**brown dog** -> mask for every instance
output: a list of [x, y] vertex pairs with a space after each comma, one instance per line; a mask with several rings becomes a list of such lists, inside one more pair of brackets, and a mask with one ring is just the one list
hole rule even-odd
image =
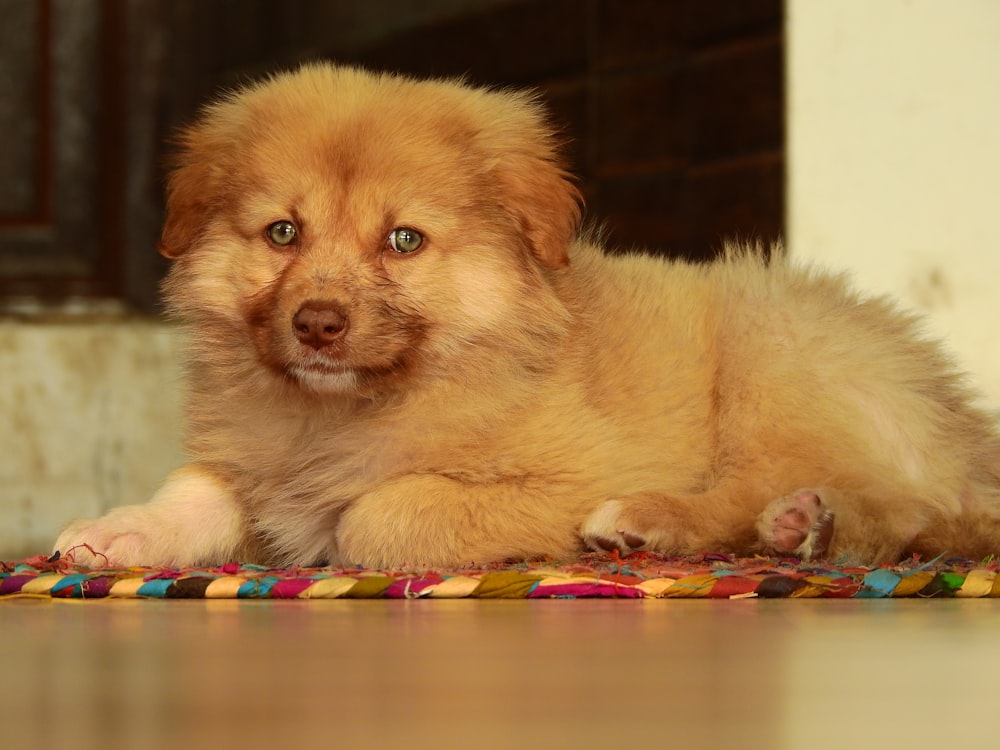
[[313, 65], [244, 89], [212, 105], [186, 134], [172, 180], [161, 251], [176, 260], [165, 286], [167, 301], [191, 329], [189, 464], [171, 475], [152, 501], [70, 525], [55, 545], [81, 562], [122, 565], [218, 563], [237, 558], [277, 564], [452, 565], [537, 556], [570, 557], [589, 546], [670, 553], [766, 551], [886, 562], [909, 552], [979, 555], [1000, 550], [1000, 438], [992, 420], [975, 408], [947, 359], [887, 300], [858, 297], [844, 281], [737, 248], [710, 266], [673, 263], [641, 256], [607, 257], [592, 239], [576, 237], [579, 195], [561, 165], [542, 111], [531, 96]]

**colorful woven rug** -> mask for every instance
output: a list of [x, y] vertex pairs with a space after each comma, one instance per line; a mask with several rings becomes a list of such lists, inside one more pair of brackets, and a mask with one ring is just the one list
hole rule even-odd
[[277, 569], [234, 563], [212, 568], [163, 568], [93, 569], [77, 567], [55, 557], [38, 556], [21, 561], [0, 563], [0, 599], [22, 597], [63, 599], [150, 598], [309, 599], [361, 598], [378, 599], [493, 598], [769, 598], [1000, 597], [1000, 560], [992, 559], [979, 563], [956, 559], [912, 560], [896, 565], [875, 568], [763, 558], [735, 558], [721, 553], [674, 559], [637, 552], [624, 558], [590, 553], [570, 563], [538, 562], [453, 570], [372, 570], [334, 567]]

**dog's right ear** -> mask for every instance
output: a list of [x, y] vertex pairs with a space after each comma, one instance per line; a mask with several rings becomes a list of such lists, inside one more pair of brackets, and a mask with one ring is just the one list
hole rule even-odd
[[189, 165], [177, 168], [170, 177], [167, 192], [166, 217], [157, 249], [164, 256], [170, 259], [175, 259], [183, 255], [195, 243], [204, 229], [209, 213], [209, 204], [204, 197], [209, 188], [204, 174], [205, 170]]
[[219, 157], [208, 142], [207, 135], [196, 126], [182, 132], [178, 140], [180, 150], [174, 161], [174, 167], [168, 178], [166, 194], [166, 216], [157, 250], [166, 258], [175, 259], [186, 253], [197, 241], [204, 229], [213, 207], [213, 198], [218, 190], [217, 167], [212, 166]]
[[194, 194], [180, 188], [179, 184], [183, 180], [178, 180], [176, 173], [171, 179], [171, 186], [169, 190], [165, 221], [157, 248], [161, 255], [170, 259], [176, 259], [185, 253], [194, 242], [200, 229], [202, 229], [205, 218], [205, 206]]

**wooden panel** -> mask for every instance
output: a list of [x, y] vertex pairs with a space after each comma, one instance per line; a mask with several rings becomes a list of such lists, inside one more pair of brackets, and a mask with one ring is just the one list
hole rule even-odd
[[47, 100], [41, 93], [47, 90], [48, 78], [46, 54], [49, 3], [24, 2], [20, 0], [0, 0], [0, 51], [0, 103], [0, 132], [3, 142], [3, 157], [0, 161], [0, 227], [41, 221], [48, 210], [47, 182], [40, 178], [44, 171], [40, 166], [47, 152], [48, 119]]
[[598, 137], [595, 150], [595, 173], [611, 176], [632, 171], [657, 171], [679, 167], [687, 161], [695, 113], [685, 109], [682, 95], [683, 69], [672, 68], [648, 71], [628, 72], [601, 77], [596, 87], [596, 129]]
[[674, 168], [695, 162], [730, 157], [776, 147], [782, 142], [782, 78], [782, 45], [776, 35], [683, 61], [678, 65], [604, 75], [600, 81], [597, 99], [599, 142], [597, 174], [616, 174]]
[[355, 58], [368, 64], [420, 75], [468, 75], [471, 80], [489, 84], [503, 83], [532, 85], [567, 72], [578, 73], [586, 68], [588, 50], [586, 42], [588, 30], [587, 5], [576, 0], [535, 0], [496, 6], [480, 12], [470, 11], [458, 17], [430, 26], [414, 28], [367, 47]]
[[640, 248], [659, 254], [701, 259], [716, 254], [726, 239], [759, 240], [768, 243], [781, 237], [784, 199], [784, 162], [781, 152], [775, 151], [748, 159], [687, 170], [679, 170], [606, 180], [601, 185], [599, 197], [599, 214], [606, 219], [609, 234], [621, 249]]
[[709, 47], [733, 39], [741, 39], [780, 30], [782, 17], [782, 0], [597, 0], [594, 45], [595, 66], [601, 69], [633, 66], [654, 61], [668, 60], [688, 53], [700, 47]]
[[114, 44], [101, 45], [111, 27], [113, 2], [79, 3], [72, 0], [3, 0], [7, 6], [0, 10], [13, 13], [21, 43], [0, 49], [4, 67], [30, 77], [32, 91], [23, 90], [14, 107], [22, 116], [2, 123], [1, 139], [15, 138], [18, 172], [3, 181], [11, 186], [0, 213], [0, 290], [11, 296], [53, 297], [115, 295], [119, 275], [118, 206], [111, 207], [119, 171], [114, 148], [119, 147], [118, 120], [109, 108], [105, 74], [115, 69]]
[[717, 48], [713, 55], [701, 58], [691, 67], [683, 88], [682, 101], [692, 121], [692, 158], [697, 161], [730, 157], [778, 147], [783, 143], [783, 44], [778, 32], [767, 36]]
[[666, 3], [653, 0], [603, 0], [597, 3], [597, 27], [591, 87], [593, 96], [588, 194], [591, 212], [603, 220], [612, 245], [641, 246], [655, 252], [701, 259], [711, 257], [728, 238], [761, 239], [766, 245], [780, 238], [783, 230], [784, 62], [780, 3], [773, 0], [711, 3], [712, 13], [705, 12], [704, 3], [687, 0]]

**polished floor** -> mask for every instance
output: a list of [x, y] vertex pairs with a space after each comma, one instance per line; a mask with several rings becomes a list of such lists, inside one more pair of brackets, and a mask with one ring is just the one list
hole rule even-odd
[[0, 747], [9, 750], [304, 748], [736, 748], [1000, 748], [1000, 600], [752, 601], [292, 601], [278, 602], [125, 600], [90, 602], [19, 599], [0, 602]]

